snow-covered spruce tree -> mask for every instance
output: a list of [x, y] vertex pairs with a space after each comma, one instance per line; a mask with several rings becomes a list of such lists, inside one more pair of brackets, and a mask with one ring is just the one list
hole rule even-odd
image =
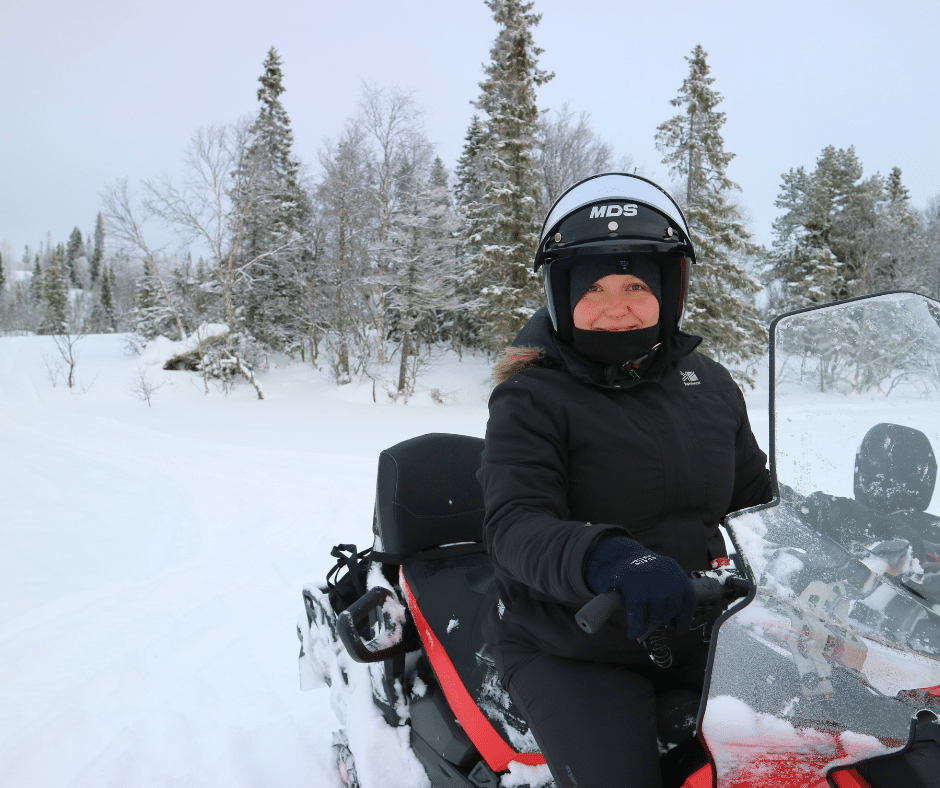
[[819, 210], [819, 206], [813, 198], [815, 189], [811, 176], [801, 167], [782, 175], [783, 184], [775, 205], [786, 211], [772, 223], [775, 237], [767, 279], [781, 283], [784, 297], [779, 311], [804, 308], [831, 301], [841, 286], [841, 264], [828, 245], [827, 234], [822, 228], [828, 228], [828, 222]]
[[101, 276], [104, 277], [106, 270], [108, 278], [114, 307], [114, 321], [115, 331], [124, 331], [124, 316], [130, 311], [132, 300], [130, 295], [132, 291], [132, 285], [129, 281], [130, 272], [125, 268], [122, 272], [120, 283], [113, 263], [103, 268]]
[[43, 274], [38, 256], [27, 245], [21, 263], [21, 268], [24, 272], [22, 280], [14, 285], [13, 299], [16, 306], [14, 324], [10, 327], [29, 332], [37, 332], [40, 326], [44, 309], [42, 291]]
[[188, 331], [193, 332], [202, 324], [212, 324], [229, 323], [224, 310], [224, 299], [220, 298], [219, 282], [201, 258], [198, 265], [194, 267], [191, 254], [187, 253], [179, 264], [173, 267], [169, 277], [168, 285], [182, 320]]
[[315, 261], [306, 240], [311, 212], [310, 199], [299, 183], [299, 162], [292, 156], [293, 136], [288, 115], [280, 99], [284, 91], [281, 61], [273, 46], [264, 61], [257, 97], [261, 105], [258, 115], [249, 129], [246, 147], [235, 174], [232, 213], [237, 219], [240, 238], [237, 264], [242, 274], [237, 294], [247, 331], [270, 347], [290, 352], [300, 347], [304, 332], [297, 319], [299, 313], [297, 281]]
[[89, 260], [89, 274], [92, 287], [96, 284], [103, 264], [105, 239], [104, 220], [103, 215], [99, 212], [96, 219], [96, 223], [94, 233], [94, 246], [92, 254]]
[[318, 332], [325, 336], [329, 360], [335, 379], [341, 383], [351, 382], [353, 369], [352, 355], [357, 346], [362, 349], [367, 336], [363, 321], [364, 303], [367, 296], [363, 290], [363, 280], [367, 262], [369, 244], [375, 236], [375, 218], [372, 208], [370, 176], [374, 171], [365, 131], [358, 122], [348, 121], [338, 142], [327, 140], [319, 154], [322, 176], [316, 191], [318, 220], [322, 230], [319, 259], [323, 299], [323, 308], [318, 317]]
[[[158, 267], [158, 259], [163, 259], [162, 254], [152, 248], [146, 240], [144, 227], [149, 218], [157, 215], [172, 224], [169, 218], [161, 213], [158, 202], [171, 200], [176, 214], [189, 214], [189, 208], [178, 192], [170, 191], [169, 197], [152, 184], [145, 184], [148, 195], [142, 208], [137, 207], [125, 179], [121, 179], [106, 187], [102, 196], [105, 209], [104, 214], [112, 235], [124, 248], [120, 254], [132, 253], [140, 257], [142, 265], [142, 276], [134, 279], [132, 287], [133, 299], [129, 309], [129, 322], [143, 337], [150, 339], [162, 334], [172, 339], [183, 340], [189, 335], [173, 302], [172, 295], [164, 280]], [[172, 317], [172, 326], [163, 331], [164, 314]], [[116, 291], [112, 280], [112, 295]]]
[[418, 334], [427, 345], [439, 342], [456, 342], [455, 331], [457, 317], [465, 308], [466, 302], [457, 290], [463, 278], [463, 271], [458, 262], [458, 239], [461, 223], [456, 211], [450, 186], [451, 178], [446, 167], [437, 155], [432, 165], [428, 185], [428, 210], [425, 240], [429, 255], [441, 270], [440, 277], [446, 277], [443, 293], [447, 295], [433, 312], [418, 324]]
[[68, 331], [69, 315], [69, 286], [64, 245], [60, 243], [54, 248], [49, 248], [46, 264], [43, 270], [43, 294], [45, 305], [45, 312], [40, 332], [47, 334], [56, 334]]
[[71, 286], [78, 288], [82, 288], [79, 260], [84, 257], [84, 243], [81, 232], [78, 227], [75, 227], [70, 235], [66, 248], [66, 270]]
[[[29, 285], [29, 296], [30, 304], [35, 316], [43, 309], [44, 298], [43, 294], [45, 277], [41, 262], [41, 257], [39, 253], [35, 253], [34, 262]], [[37, 318], [36, 324], [40, 323], [42, 318]]]
[[0, 332], [13, 327], [9, 323], [9, 313], [10, 311], [8, 303], [9, 300], [6, 285], [7, 279], [4, 268], [2, 254], [0, 252]]
[[486, 79], [480, 83], [481, 93], [474, 105], [482, 114], [483, 133], [473, 141], [480, 146], [475, 155], [479, 168], [479, 195], [463, 205], [465, 224], [462, 234], [469, 271], [468, 284], [480, 303], [469, 314], [477, 345], [492, 351], [504, 348], [541, 303], [538, 280], [530, 269], [538, 241], [541, 218], [538, 214], [540, 185], [535, 170], [534, 149], [539, 124], [535, 90], [554, 76], [538, 68], [537, 59], [542, 50], [534, 45], [532, 31], [542, 17], [532, 12], [533, 3], [516, 0], [486, 0], [500, 29], [491, 51], [491, 61], [485, 68]]
[[703, 337], [702, 351], [722, 362], [739, 363], [763, 352], [766, 333], [752, 300], [759, 287], [743, 263], [758, 253], [731, 194], [741, 188], [727, 177], [727, 167], [735, 155], [725, 150], [721, 130], [727, 116], [716, 109], [722, 98], [711, 86], [715, 78], [710, 77], [704, 49], [698, 44], [689, 58], [690, 71], [672, 105], [681, 108], [681, 112], [659, 126], [656, 135], [657, 148], [665, 154], [663, 161], [683, 186], [680, 192], [698, 262], [692, 269], [683, 330]]
[[117, 329], [117, 314], [114, 296], [113, 279], [107, 267], [99, 270], [100, 284], [98, 291], [98, 297], [92, 309], [88, 322], [88, 330], [93, 333], [114, 333]]
[[535, 152], [537, 172], [541, 187], [538, 209], [538, 216], [545, 216], [553, 203], [566, 189], [588, 176], [613, 170], [613, 148], [598, 136], [591, 127], [588, 112], [583, 112], [576, 118], [566, 102], [559, 111], [543, 114], [539, 120]]
[[840, 299], [862, 294], [864, 290], [863, 272], [868, 262], [873, 256], [872, 248], [875, 243], [875, 228], [877, 221], [877, 206], [883, 195], [884, 182], [881, 176], [876, 174], [867, 179], [863, 179], [863, 168], [853, 147], [846, 150], [836, 150], [829, 145], [818, 160], [814, 178], [818, 186], [821, 205], [829, 208], [828, 241], [831, 249], [841, 264], [841, 280], [834, 295]]
[[454, 172], [455, 179], [454, 194], [457, 208], [459, 213], [464, 214], [469, 206], [473, 203], [482, 200], [485, 177], [484, 162], [482, 154], [486, 137], [486, 130], [478, 114], [474, 114], [472, 118], [465, 137], [464, 146]]
[[784, 174], [781, 191], [775, 204], [784, 211], [774, 222], [774, 248], [771, 258], [770, 276], [784, 282], [787, 292], [787, 306], [792, 309], [860, 294], [867, 262], [873, 258], [876, 238], [877, 204], [882, 195], [882, 179], [876, 175], [864, 181], [862, 166], [852, 146], [845, 151], [828, 145], [821, 154], [812, 173], [807, 173], [802, 167]]
[[102, 316], [102, 323], [104, 331], [109, 332], [113, 332], [117, 330], [117, 315], [114, 300], [113, 273], [110, 269], [105, 268], [101, 280], [100, 298], [99, 302]]
[[473, 114], [465, 137], [463, 150], [454, 171], [455, 180], [454, 189], [455, 209], [461, 220], [461, 227], [457, 234], [460, 240], [455, 251], [455, 266], [460, 272], [457, 288], [458, 298], [469, 308], [455, 314], [450, 339], [452, 346], [459, 352], [465, 347], [475, 346], [474, 336], [475, 326], [472, 322], [470, 305], [476, 300], [476, 294], [472, 289], [469, 275], [470, 261], [479, 250], [477, 245], [470, 243], [466, 237], [466, 227], [463, 222], [473, 204], [482, 202], [483, 196], [484, 172], [482, 152], [486, 131], [478, 114]]
[[902, 288], [917, 289], [919, 272], [923, 269], [925, 260], [928, 253], [926, 236], [919, 217], [910, 204], [909, 192], [903, 184], [901, 168], [893, 167], [886, 181], [882, 199], [876, 206], [876, 218], [871, 253], [865, 261], [866, 265], [860, 272], [859, 292], [871, 293]]
[[11, 319], [13, 294], [14, 288], [7, 290], [7, 279], [4, 267], [2, 253], [0, 253], [0, 335], [4, 331], [14, 328]]
[[146, 339], [153, 339], [159, 336], [164, 336], [174, 340], [186, 339], [180, 335], [180, 322], [178, 313], [171, 304], [171, 300], [167, 295], [167, 289], [153, 259], [145, 259], [142, 274], [136, 284], [135, 306], [131, 316], [134, 331]]

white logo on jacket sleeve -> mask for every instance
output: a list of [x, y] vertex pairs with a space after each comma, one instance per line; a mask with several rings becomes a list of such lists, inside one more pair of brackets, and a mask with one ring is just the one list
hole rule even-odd
[[700, 385], [701, 382], [693, 371], [680, 371], [680, 375], [685, 386], [691, 386]]

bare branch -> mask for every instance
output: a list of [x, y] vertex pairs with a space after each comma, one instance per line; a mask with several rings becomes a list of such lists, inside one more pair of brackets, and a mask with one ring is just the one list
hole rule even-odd
[[136, 374], [129, 385], [127, 389], [138, 398], [146, 402], [149, 408], [151, 405], [151, 401], [153, 393], [164, 385], [162, 384], [154, 384], [147, 376], [146, 371], [142, 366], [138, 365]]
[[106, 188], [102, 196], [105, 209], [104, 215], [111, 234], [123, 241], [127, 248], [143, 255], [146, 267], [158, 283], [165, 302], [173, 315], [181, 340], [187, 337], [179, 312], [176, 308], [160, 272], [157, 260], [158, 251], [151, 247], [144, 236], [143, 227], [146, 222], [155, 213], [145, 200], [142, 216], [134, 207], [134, 202], [125, 178], [117, 181]]
[[66, 379], [69, 388], [74, 388], [75, 384], [75, 368], [79, 357], [76, 350], [76, 346], [80, 340], [84, 338], [84, 333], [80, 331], [76, 333], [54, 334], [53, 339], [63, 365], [58, 369], [67, 368], [67, 373], [63, 373]]

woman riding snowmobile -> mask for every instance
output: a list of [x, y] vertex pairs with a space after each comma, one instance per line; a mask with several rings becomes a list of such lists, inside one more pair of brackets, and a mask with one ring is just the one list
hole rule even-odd
[[[702, 340], [679, 331], [694, 252], [682, 211], [663, 189], [636, 175], [606, 174], [584, 180], [562, 195], [546, 217], [534, 265], [543, 278], [548, 304], [531, 318], [497, 367], [479, 479], [485, 498], [484, 543], [495, 567], [498, 598], [484, 630], [494, 649], [501, 681], [526, 718], [558, 786], [661, 786], [660, 745], [693, 740], [694, 720], [704, 679], [707, 649], [700, 629], [690, 629], [695, 606], [689, 572], [706, 570], [727, 560], [718, 524], [727, 513], [771, 501], [772, 491], [766, 460], [751, 431], [742, 394], [726, 369], [695, 350]], [[587, 635], [575, 622], [575, 611], [596, 595], [616, 590], [624, 607], [597, 634]], [[666, 669], [651, 663], [649, 649], [666, 645], [674, 660]], [[679, 627], [665, 635], [666, 623]]]
[[[569, 649], [565, 669], [534, 693], [563, 722], [559, 727], [585, 750], [562, 762], [561, 785], [592, 785], [591, 761], [611, 772], [603, 784], [636, 783], [636, 773], [617, 773], [613, 748], [658, 731], [665, 744], [689, 735], [694, 718], [698, 734], [660, 758], [663, 783], [687, 788], [938, 788], [940, 786], [940, 609], [913, 560], [900, 571], [886, 550], [892, 541], [931, 551], [930, 527], [917, 531], [922, 543], [905, 526], [937, 523], [937, 505], [929, 504], [934, 468], [930, 453], [914, 451], [917, 500], [880, 500], [878, 493], [894, 491], [901, 432], [940, 443], [940, 423], [931, 399], [940, 391], [940, 303], [916, 294], [866, 296], [781, 316], [770, 327], [770, 446], [782, 499], [728, 515], [735, 572], [692, 578], [698, 604], [717, 612], [745, 592], [748, 598], [705, 627], [669, 634], [654, 624], [686, 617], [685, 579], [673, 570], [706, 566], [725, 552], [712, 525], [731, 504], [759, 498], [767, 481], [738, 393], [722, 367], [691, 353], [670, 355], [686, 335], [675, 333], [624, 365], [593, 363], [558, 336], [573, 327], [582, 286], [595, 297], [628, 295], [604, 290], [606, 276], [633, 276], [631, 298], [656, 290], [655, 273], [606, 274], [577, 288], [572, 302], [572, 266], [586, 256], [564, 255], [563, 239], [590, 249], [576, 224], [548, 233], [550, 310], [563, 303], [552, 286], [568, 289], [568, 329], [549, 326], [545, 346], [523, 334], [517, 343], [542, 349], [521, 352], [541, 366], [511, 373], [493, 399], [521, 403], [506, 421], [507, 434], [524, 424], [547, 436], [548, 452], [520, 439], [513, 464], [503, 464], [506, 483], [535, 480], [527, 499], [510, 493], [498, 507], [502, 478], [486, 494], [492, 499], [486, 507], [478, 477], [485, 447], [490, 471], [497, 453], [480, 438], [438, 432], [404, 440], [379, 454], [371, 548], [337, 545], [328, 580], [307, 584], [299, 623], [301, 687], [328, 686], [339, 723], [332, 749], [340, 783], [350, 788], [545, 788], [553, 781], [519, 702], [516, 680], [553, 649]], [[682, 216], [657, 187], [629, 179], [645, 192], [634, 203], [601, 193], [580, 230], [591, 232], [591, 220], [612, 215], [644, 218], [620, 249], [609, 244], [620, 223], [608, 222], [598, 246], [633, 264], [631, 253], [691, 252], [678, 219], [666, 224], [662, 216]], [[874, 544], [867, 533], [845, 540], [836, 506], [820, 523], [808, 503], [813, 490], [837, 490], [848, 466], [841, 451], [846, 438], [892, 451], [868, 453], [875, 475], [862, 474], [866, 506], [882, 512]], [[616, 709], [607, 720], [573, 719], [612, 693], [607, 677], [635, 674], [647, 685], [633, 716]], [[675, 330], [686, 268], [660, 265], [658, 299], [663, 337]], [[591, 534], [637, 557], [619, 572], [616, 559], [594, 565], [596, 543], [582, 544], [580, 534]], [[624, 600], [632, 604], [599, 629], [579, 603]], [[612, 637], [624, 656], [615, 655], [599, 683], [572, 680], [613, 651]], [[545, 733], [554, 722], [525, 709], [558, 772], [558, 751]], [[866, 338], [891, 338], [904, 354], [872, 353]], [[705, 687], [696, 708], [704, 641], [710, 630]], [[876, 393], [857, 394], [858, 380], [886, 383]], [[507, 568], [548, 583], [547, 588], [522, 583]], [[598, 737], [585, 743], [578, 724], [593, 725]], [[616, 443], [611, 437], [628, 417], [626, 436]], [[536, 551], [541, 521], [550, 537]], [[722, 436], [730, 421], [741, 419], [732, 437]], [[643, 336], [637, 331], [610, 332], [611, 337]], [[576, 549], [586, 576], [578, 581]], [[514, 637], [498, 640], [500, 625]]]

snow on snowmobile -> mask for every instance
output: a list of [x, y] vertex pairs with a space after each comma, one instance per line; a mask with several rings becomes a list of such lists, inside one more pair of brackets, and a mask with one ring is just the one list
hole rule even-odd
[[[845, 301], [778, 317], [770, 330], [771, 469], [779, 491], [771, 504], [728, 515], [723, 524], [732, 563], [695, 579], [699, 604], [728, 608], [702, 634], [710, 643], [709, 663], [693, 747], [662, 742], [665, 783], [684, 788], [894, 788], [940, 787], [940, 501], [931, 505], [938, 467], [933, 447], [940, 446], [940, 409], [931, 404], [940, 394], [940, 302], [913, 293], [891, 293]], [[495, 598], [494, 572], [480, 540], [484, 501], [476, 477], [483, 440], [459, 435], [429, 434], [400, 443], [380, 453], [371, 549], [339, 544], [332, 552], [338, 560], [325, 585], [309, 584], [303, 591], [305, 610], [299, 621], [301, 687], [328, 686], [340, 724], [333, 745], [338, 785], [348, 787], [546, 788], [553, 782], [532, 734], [500, 683], [481, 625]], [[577, 614], [585, 630], [600, 627], [616, 601], [604, 595]], [[666, 660], [652, 632], [646, 642], [652, 661]]]

